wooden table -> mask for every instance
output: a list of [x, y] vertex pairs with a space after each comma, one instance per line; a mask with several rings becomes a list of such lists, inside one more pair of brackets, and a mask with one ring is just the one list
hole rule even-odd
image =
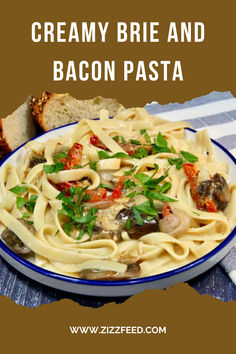
[[[31, 280], [18, 272], [0, 258], [0, 295], [6, 295], [18, 304], [24, 305], [28, 307], [36, 307], [42, 304], [50, 303], [64, 298], [68, 298], [73, 300], [84, 306], [99, 307], [106, 303], [114, 301], [112, 298], [100, 298], [76, 295], [53, 289]], [[213, 296], [216, 298], [226, 302], [229, 301], [236, 300], [236, 288], [229, 278], [227, 274], [225, 274], [221, 267], [217, 265], [206, 273], [190, 281], [189, 284], [201, 294], [208, 294]], [[127, 297], [120, 298], [115, 298], [116, 303], [121, 303], [127, 299]]]

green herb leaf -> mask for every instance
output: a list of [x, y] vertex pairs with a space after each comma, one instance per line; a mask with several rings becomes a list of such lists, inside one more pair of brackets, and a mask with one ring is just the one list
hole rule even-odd
[[36, 203], [36, 201], [38, 197], [37, 195], [31, 195], [30, 199], [29, 201], [25, 203], [25, 206], [29, 212], [33, 213]]
[[167, 192], [172, 186], [173, 185], [169, 182], [165, 182], [162, 187], [161, 186], [160, 192], [163, 193]]
[[135, 167], [130, 170], [124, 172], [124, 173], [126, 176], [130, 175], [134, 173], [137, 167], [136, 165]]
[[21, 197], [17, 196], [16, 201], [17, 209], [21, 209], [25, 204], [25, 201], [23, 197]]
[[132, 209], [134, 217], [136, 221], [136, 224], [142, 226], [144, 223], [143, 219], [136, 207], [133, 207]]
[[61, 152], [59, 153], [55, 156], [53, 160], [55, 165], [56, 164], [58, 163], [58, 160], [63, 159], [68, 159], [68, 156], [66, 152]]
[[145, 132], [144, 137], [146, 141], [146, 142], [150, 144], [151, 142], [150, 136], [149, 136], [147, 132], [146, 134]]
[[69, 235], [70, 235], [70, 233], [73, 227], [74, 223], [72, 220], [71, 222], [65, 223], [63, 226], [63, 228], [66, 234]]
[[92, 236], [92, 235], [95, 222], [96, 221], [92, 220], [88, 223], [87, 230], [90, 237]]
[[170, 165], [176, 165], [176, 169], [179, 170], [181, 169], [183, 163], [183, 159], [181, 158], [169, 158], [168, 161]]
[[173, 145], [172, 145], [170, 149], [171, 152], [175, 154], [177, 154], [177, 153]]
[[110, 189], [108, 190], [113, 190], [114, 189], [113, 186], [112, 186], [108, 184], [99, 184], [99, 187], [98, 185], [97, 189], [101, 188]]
[[154, 216], [157, 215], [157, 211], [155, 207], [154, 209], [153, 206], [150, 201], [150, 200], [147, 201], [137, 206], [134, 207], [140, 212], [148, 215]]
[[81, 239], [85, 232], [82, 228], [77, 238], [77, 240], [80, 240]]
[[64, 165], [66, 165], [62, 162], [58, 162], [57, 164], [53, 165], [44, 165], [43, 167], [43, 171], [47, 174], [57, 173], [64, 169]]
[[126, 222], [125, 228], [127, 229], [125, 230], [130, 230], [131, 228], [131, 220], [128, 218]]
[[133, 155], [134, 158], [141, 159], [148, 156], [148, 151], [144, 148], [139, 148], [137, 151], [137, 153]]
[[95, 171], [97, 171], [97, 165], [98, 161], [91, 161], [89, 164], [90, 168]]
[[182, 151], [180, 152], [181, 154], [184, 158], [186, 160], [191, 163], [193, 162], [197, 162], [198, 161], [198, 157], [186, 151]]
[[167, 148], [168, 144], [166, 140], [162, 134], [160, 133], [162, 132], [159, 132], [156, 139], [155, 140], [155, 144], [158, 146], [165, 148]]
[[136, 145], [142, 145], [140, 144], [142, 143], [137, 140], [131, 139], [130, 142], [131, 144]]
[[119, 140], [119, 136], [118, 135], [114, 137], [113, 136], [113, 140], [118, 141]]
[[127, 179], [122, 183], [124, 184], [124, 188], [125, 190], [135, 187], [137, 184], [133, 181], [129, 179]]
[[72, 168], [75, 169], [79, 169], [83, 167], [82, 165], [76, 165]]
[[147, 197], [148, 195], [148, 198], [161, 201], [164, 202], [177, 202], [177, 200], [169, 197], [166, 195], [158, 192], [152, 191], [148, 191], [146, 194]]
[[11, 192], [17, 194], [21, 194], [27, 191], [28, 189], [29, 188], [24, 186], [18, 185], [10, 189]]
[[113, 155], [109, 155], [104, 151], [98, 151], [98, 153], [99, 159], [103, 159], [116, 158], [130, 158], [130, 156], [128, 154], [120, 152], [116, 153]]
[[121, 138], [122, 144], [126, 144], [126, 142], [123, 136], [121, 136]]
[[146, 133], [148, 131], [146, 129], [142, 129], [141, 131], [140, 129], [140, 132], [142, 135]]
[[136, 191], [134, 191], [130, 193], [125, 196], [125, 197], [129, 198], [133, 198], [136, 194]]

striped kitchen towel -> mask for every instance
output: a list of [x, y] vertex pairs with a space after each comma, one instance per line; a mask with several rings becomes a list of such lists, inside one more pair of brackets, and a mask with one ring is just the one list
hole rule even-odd
[[[236, 98], [234, 98], [230, 92], [213, 92], [207, 95], [199, 97], [181, 104], [177, 103], [172, 103], [165, 105], [161, 105], [156, 102], [149, 103], [145, 107], [149, 114], [156, 115], [171, 121], [175, 121], [182, 120], [190, 122], [196, 130], [206, 129], [207, 127], [210, 136], [226, 148], [236, 157]], [[222, 260], [220, 264], [229, 275], [236, 286], [236, 244], [226, 257]]]

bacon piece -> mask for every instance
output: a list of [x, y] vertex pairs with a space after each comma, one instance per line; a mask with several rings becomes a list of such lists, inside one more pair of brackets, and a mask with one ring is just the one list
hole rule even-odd
[[186, 163], [182, 165], [182, 166], [186, 175], [188, 178], [190, 186], [191, 194], [193, 199], [196, 203], [197, 208], [200, 210], [205, 210], [209, 212], [217, 212], [217, 209], [215, 204], [211, 198], [207, 197], [206, 196], [202, 202], [201, 197], [197, 190], [198, 188], [197, 177], [199, 173], [199, 171], [193, 164], [189, 163]]
[[90, 142], [92, 145], [104, 150], [109, 151], [110, 151], [100, 140], [96, 135], [94, 135], [90, 137]]
[[172, 210], [170, 205], [166, 204], [164, 204], [162, 211], [162, 218], [164, 218], [170, 215], [171, 213], [172, 215]]
[[85, 194], [89, 196], [89, 198], [88, 202], [92, 202], [92, 203], [96, 202], [100, 202], [101, 201], [106, 200], [107, 194], [107, 190], [104, 188], [100, 188], [96, 190], [87, 190], [86, 189]]
[[150, 145], [136, 145], [126, 142], [128, 143], [123, 144], [118, 142], [118, 143], [123, 150], [130, 156], [132, 156], [136, 154], [140, 148], [144, 148], [145, 149], [149, 152], [152, 150], [152, 146]]

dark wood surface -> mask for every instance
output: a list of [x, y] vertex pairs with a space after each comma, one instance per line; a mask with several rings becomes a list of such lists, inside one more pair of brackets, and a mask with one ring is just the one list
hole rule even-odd
[[[107, 303], [114, 301], [118, 303], [122, 303], [127, 299], [126, 297], [118, 298], [100, 298], [77, 295], [72, 294], [57, 290], [40, 284], [27, 278], [27, 277], [21, 274], [9, 265], [0, 257], [0, 295], [6, 295], [18, 304], [19, 304], [29, 307], [36, 307], [42, 304], [45, 304], [65, 298], [73, 300], [84, 306], [99, 307]], [[201, 294], [208, 294], [216, 298], [226, 302], [236, 300], [236, 287], [219, 265], [217, 265], [206, 273], [190, 281], [189, 284]]]

